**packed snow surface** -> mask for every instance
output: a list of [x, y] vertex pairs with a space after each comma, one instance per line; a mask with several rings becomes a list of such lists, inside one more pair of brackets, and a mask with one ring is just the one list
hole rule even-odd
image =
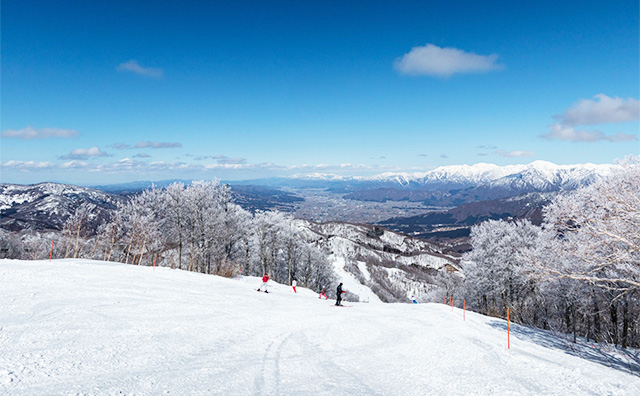
[[467, 312], [463, 322], [463, 311], [441, 304], [378, 304], [348, 303], [351, 307], [333, 307], [333, 301], [319, 300], [314, 292], [300, 287], [295, 295], [289, 286], [273, 284], [269, 294], [257, 292], [259, 278], [228, 279], [183, 271], [81, 260], [27, 261], [0, 260], [0, 395], [106, 394], [149, 395], [386, 395], [640, 395], [640, 377], [630, 372], [638, 366], [614, 365], [576, 356], [545, 332], [511, 325], [511, 349], [507, 349], [506, 322]]

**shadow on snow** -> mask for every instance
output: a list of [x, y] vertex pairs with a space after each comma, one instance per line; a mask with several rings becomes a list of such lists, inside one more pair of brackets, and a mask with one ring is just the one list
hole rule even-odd
[[[564, 337], [570, 337], [569, 335], [557, 334], [548, 331], [511, 323], [510, 328], [510, 333], [522, 340], [526, 340], [545, 347], [563, 351], [569, 355], [576, 356], [609, 367], [638, 376], [640, 376], [640, 350], [629, 349], [625, 350], [621, 348], [601, 343], [589, 342], [579, 337], [577, 344]], [[492, 321], [489, 325], [505, 332], [507, 331], [507, 325], [505, 321]]]

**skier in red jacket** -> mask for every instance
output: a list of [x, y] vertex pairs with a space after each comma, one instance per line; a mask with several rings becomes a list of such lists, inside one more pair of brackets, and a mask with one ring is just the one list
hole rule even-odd
[[268, 293], [267, 286], [267, 282], [268, 284], [269, 277], [265, 271], [263, 278], [262, 276], [262, 285], [256, 290], [258, 291], [262, 291], [262, 287], [264, 287], [264, 292], [267, 293]]

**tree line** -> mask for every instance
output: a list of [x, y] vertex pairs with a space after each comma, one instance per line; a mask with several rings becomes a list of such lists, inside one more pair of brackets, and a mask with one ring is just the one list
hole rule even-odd
[[290, 215], [276, 211], [258, 211], [251, 213], [233, 202], [230, 187], [214, 181], [197, 181], [187, 186], [182, 183], [174, 183], [163, 189], [152, 187], [120, 204], [110, 218], [94, 230], [92, 204], [82, 204], [66, 221], [61, 233], [23, 236], [22, 240], [3, 231], [3, 239], [8, 238], [8, 246], [23, 244], [23, 249], [15, 248], [16, 252], [24, 252], [20, 257], [43, 259], [42, 252], [50, 252], [46, 244], [54, 240], [54, 257], [93, 259], [139, 265], [155, 265], [228, 277], [240, 274], [258, 276], [268, 273], [275, 282], [290, 284], [295, 278], [299, 285], [316, 289], [335, 283], [333, 271], [322, 248], [306, 241], [302, 234], [304, 230], [297, 226]]

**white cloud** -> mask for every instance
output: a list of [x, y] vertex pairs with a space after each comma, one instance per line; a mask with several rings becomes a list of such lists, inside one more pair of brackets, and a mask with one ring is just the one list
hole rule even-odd
[[481, 73], [503, 69], [503, 65], [496, 63], [499, 56], [495, 54], [487, 55], [479, 55], [454, 48], [447, 47], [445, 48], [439, 47], [433, 44], [427, 44], [423, 46], [412, 48], [410, 52], [395, 60], [394, 65], [395, 70], [402, 74], [413, 75], [426, 75], [440, 77], [446, 77], [460, 73]]
[[526, 151], [518, 150], [512, 151], [498, 150], [494, 153], [496, 154], [505, 157], [530, 157], [534, 155], [534, 153], [530, 151]]
[[139, 64], [136, 60], [130, 60], [120, 64], [117, 68], [118, 71], [132, 72], [139, 75], [152, 78], [159, 78], [163, 76], [163, 70], [158, 68], [144, 67]]
[[145, 141], [141, 141], [137, 143], [136, 142], [135, 148], [151, 148], [155, 149], [162, 148], [177, 148], [182, 147], [182, 143], [172, 142], [157, 142]]
[[614, 135], [605, 135], [602, 131], [596, 130], [593, 131], [577, 130], [572, 127], [557, 123], [548, 126], [549, 132], [540, 136], [545, 139], [550, 140], [556, 140], [576, 142], [593, 142], [598, 141], [621, 142], [626, 142], [638, 140], [638, 136], [636, 135], [626, 134], [621, 132]]
[[2, 168], [8, 168], [20, 170], [41, 169], [54, 168], [55, 164], [48, 162], [23, 161], [22, 161], [10, 160], [1, 165]]
[[65, 169], [83, 169], [88, 167], [89, 165], [87, 162], [75, 160], [73, 160], [64, 163], [60, 165], [60, 168]]
[[[169, 174], [178, 175], [191, 175], [188, 177], [219, 177], [225, 173], [230, 179], [237, 175], [260, 175], [264, 176], [265, 172], [282, 176], [300, 172], [299, 174], [306, 174], [321, 171], [352, 176], [352, 172], [363, 173], [386, 171], [400, 171], [401, 169], [395, 167], [374, 165], [352, 164], [346, 163], [333, 165], [323, 164], [283, 165], [268, 162], [264, 163], [220, 163], [219, 160], [226, 156], [216, 156], [219, 163], [203, 164], [199, 163], [169, 162], [162, 161], [152, 162], [131, 157], [104, 163], [85, 162], [80, 159], [75, 158], [63, 163], [38, 162], [30, 161], [9, 161], [0, 165], [1, 168], [17, 172], [29, 172], [34, 173], [38, 171], [61, 172], [88, 172], [92, 174], [127, 175], [145, 175], [158, 174], [164, 177]], [[73, 152], [79, 157], [84, 154], [92, 152], [97, 155], [97, 152], [89, 149], [80, 149]]]
[[1, 136], [5, 138], [18, 138], [24, 140], [52, 138], [71, 138], [78, 135], [77, 131], [70, 129], [48, 128], [35, 128], [31, 126], [27, 126], [26, 128], [19, 130], [8, 129], [2, 132]]
[[218, 158], [217, 161], [220, 164], [244, 164], [248, 161], [246, 159], [242, 158], [230, 158], [226, 157], [224, 158]]
[[636, 121], [640, 118], [640, 101], [631, 98], [623, 99], [618, 97], [612, 98], [604, 94], [599, 94], [594, 96], [595, 100], [587, 99], [582, 99], [565, 111], [563, 115], [555, 117], [560, 123], [567, 126], [590, 125]]
[[543, 139], [577, 142], [594, 142], [598, 141], [621, 142], [626, 142], [638, 140], [637, 134], [629, 134], [621, 132], [613, 135], [607, 135], [599, 130], [575, 130], [577, 126], [604, 124], [638, 121], [640, 117], [640, 101], [631, 98], [623, 99], [618, 97], [612, 98], [604, 94], [594, 95], [595, 100], [587, 99], [582, 99], [569, 108], [561, 115], [554, 117], [558, 122], [547, 127], [550, 132], [540, 135]]
[[95, 146], [88, 149], [83, 149], [83, 148], [72, 150], [70, 154], [58, 157], [61, 159], [80, 160], [84, 160], [90, 157], [105, 157], [110, 155], [105, 152], [101, 151], [97, 146]]

